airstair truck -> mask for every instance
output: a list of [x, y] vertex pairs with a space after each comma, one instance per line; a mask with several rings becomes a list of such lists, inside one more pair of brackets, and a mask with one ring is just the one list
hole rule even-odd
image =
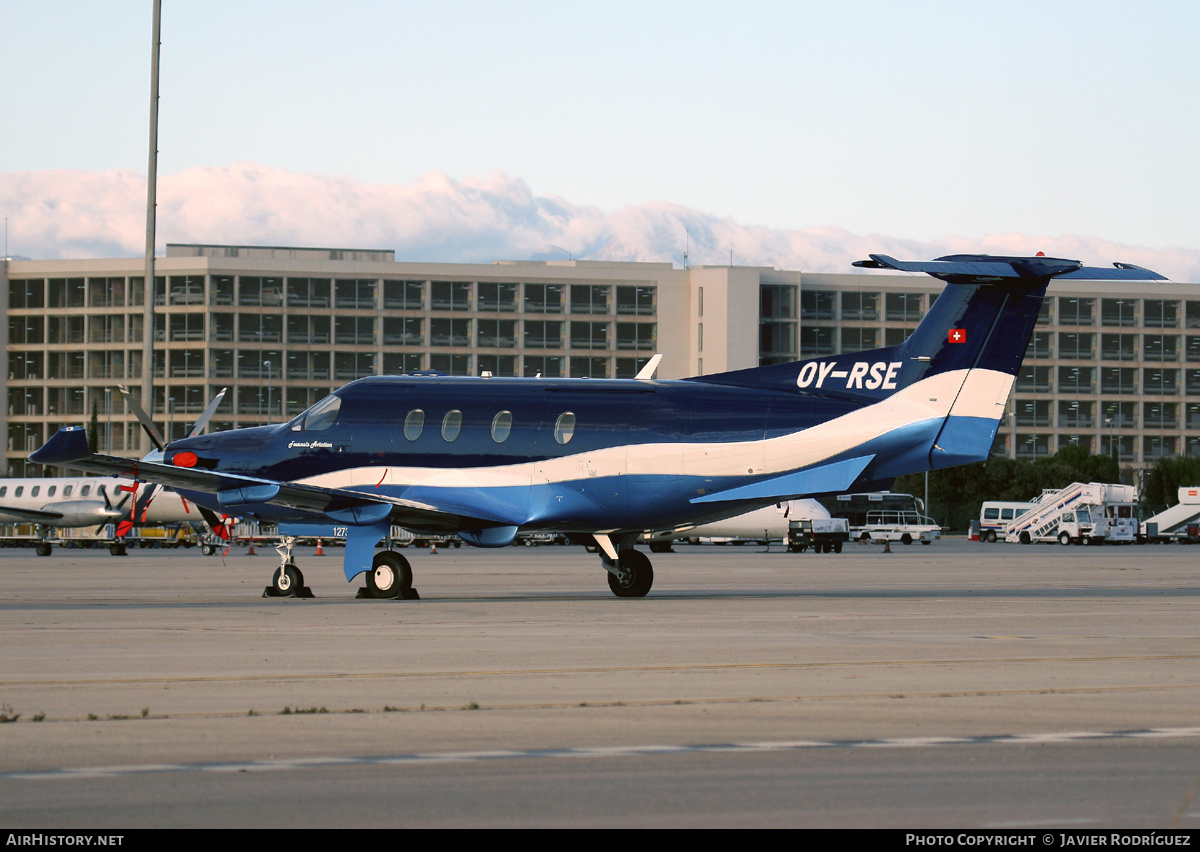
[[1178, 495], [1179, 503], [1144, 522], [1145, 537], [1150, 541], [1157, 543], [1176, 541], [1183, 543], [1200, 543], [1200, 487], [1179, 487]]
[[1139, 541], [1139, 524], [1136, 510], [1137, 492], [1134, 486], [1098, 483], [1074, 483], [1062, 489], [1044, 491], [1033, 507], [1007, 526], [1005, 541], [1025, 544], [1057, 541], [1063, 545], [1078, 544], [1131, 543]]

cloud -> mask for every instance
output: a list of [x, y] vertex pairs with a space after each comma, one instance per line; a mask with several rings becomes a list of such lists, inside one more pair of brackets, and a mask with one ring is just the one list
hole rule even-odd
[[[557, 196], [536, 196], [524, 180], [503, 174], [458, 179], [432, 172], [407, 185], [362, 183], [351, 178], [305, 175], [249, 162], [227, 166], [195, 168], [160, 178], [157, 232], [160, 251], [166, 242], [394, 249], [399, 260], [455, 262], [565, 258], [683, 263], [685, 247], [689, 264], [721, 264], [734, 263], [811, 271], [847, 272], [851, 262], [874, 252], [916, 259], [958, 252], [1049, 255], [1078, 258], [1096, 266], [1116, 260], [1144, 265], [1179, 281], [1200, 281], [1200, 251], [1181, 247], [1160, 249], [1125, 245], [1093, 237], [998, 234], [979, 239], [955, 237], [927, 242], [877, 234], [854, 234], [835, 226], [791, 229], [743, 224], [668, 202], [649, 202], [612, 211], [576, 204]], [[133, 172], [46, 171], [30, 173], [0, 173], [0, 207], [9, 220], [9, 248], [13, 254], [38, 258], [136, 257], [144, 254], [146, 178]]]

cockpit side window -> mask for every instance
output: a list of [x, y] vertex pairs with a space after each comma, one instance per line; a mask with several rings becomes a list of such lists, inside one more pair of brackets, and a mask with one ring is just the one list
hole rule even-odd
[[313, 406], [305, 416], [303, 427], [305, 431], [320, 431], [325, 430], [333, 426], [337, 419], [342, 401], [340, 397], [331, 395]]

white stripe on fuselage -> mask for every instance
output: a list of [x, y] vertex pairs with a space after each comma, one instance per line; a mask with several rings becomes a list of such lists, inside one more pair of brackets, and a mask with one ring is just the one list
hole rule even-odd
[[778, 474], [814, 465], [910, 424], [945, 418], [953, 410], [954, 415], [999, 420], [1013, 382], [1012, 375], [979, 369], [950, 371], [921, 380], [880, 401], [805, 430], [758, 441], [695, 443], [652, 443], [615, 446], [532, 462], [472, 468], [438, 468], [403, 466], [358, 468], [335, 471], [300, 480], [302, 484], [333, 488], [373, 485], [485, 488], [552, 483], [607, 476], [644, 475], [718, 477]]

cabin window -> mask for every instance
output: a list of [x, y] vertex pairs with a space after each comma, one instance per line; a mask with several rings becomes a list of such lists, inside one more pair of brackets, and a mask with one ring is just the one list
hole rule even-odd
[[80, 496], [82, 497], [86, 497], [89, 495], [91, 488], [91, 484], [86, 484], [81, 487]]
[[416, 441], [422, 434], [425, 416], [423, 410], [417, 409], [409, 412], [405, 419], [403, 431], [404, 437], [409, 441]]
[[14, 497], [19, 498], [23, 496], [24, 486], [19, 486], [15, 488]]
[[445, 416], [442, 422], [441, 433], [444, 440], [448, 442], [452, 442], [457, 439], [461, 431], [462, 419], [462, 413], [458, 410], [450, 410]]
[[47, 497], [54, 497], [56, 490], [56, 486], [48, 486]]
[[306, 431], [318, 431], [325, 430], [333, 426], [337, 419], [341, 403], [341, 398], [332, 394], [313, 406], [305, 418], [304, 427]]
[[576, 416], [570, 412], [565, 412], [558, 417], [554, 429], [554, 437], [557, 442], [564, 445], [570, 441], [574, 433], [576, 422]]
[[31, 490], [31, 498], [35, 498], [39, 496], [40, 486], [33, 486]]
[[0, 486], [0, 498], [2, 498], [6, 496], [7, 488], [7, 486]]
[[497, 414], [493, 420], [491, 428], [491, 437], [497, 443], [503, 443], [510, 435], [512, 423], [512, 414], [508, 411], [502, 411]]
[[63, 498], [70, 497], [73, 490], [73, 485], [68, 485], [64, 487]]

